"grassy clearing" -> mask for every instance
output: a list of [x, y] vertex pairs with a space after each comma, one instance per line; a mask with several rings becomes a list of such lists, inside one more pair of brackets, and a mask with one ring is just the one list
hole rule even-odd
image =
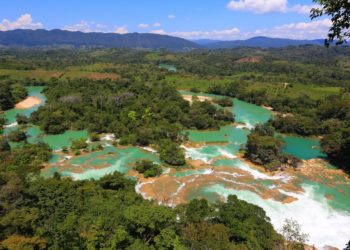
[[307, 95], [311, 98], [316, 100], [317, 99], [322, 99], [330, 95], [340, 94], [341, 88], [339, 87], [327, 87], [310, 85], [300, 84], [293, 84], [286, 88], [284, 84], [265, 84], [257, 83], [250, 86], [250, 90], [254, 91], [255, 90], [261, 90], [265, 89], [269, 95], [277, 97], [283, 94], [291, 98], [295, 98], [303, 94]]
[[61, 71], [48, 71], [39, 69], [35, 70], [14, 70], [4, 69], [0, 69], [0, 76], [8, 76], [13, 79], [33, 78], [38, 79], [47, 80], [53, 77], [60, 77], [61, 75], [65, 73]]

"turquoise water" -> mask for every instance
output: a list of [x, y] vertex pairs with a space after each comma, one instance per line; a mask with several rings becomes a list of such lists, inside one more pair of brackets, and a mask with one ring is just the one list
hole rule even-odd
[[[46, 143], [54, 150], [58, 150], [64, 147], [70, 147], [72, 141], [76, 139], [87, 139], [88, 135], [87, 131], [66, 131], [65, 133], [57, 135], [46, 135], [42, 132], [38, 126], [31, 125], [26, 128], [26, 133], [28, 137], [28, 143], [37, 143], [38, 141], [42, 141]], [[42, 101], [42, 103], [29, 109], [12, 109], [5, 112], [5, 116], [7, 120], [7, 124], [12, 124], [16, 122], [16, 117], [19, 113], [28, 117], [41, 106], [45, 105], [46, 97], [42, 93], [45, 87], [41, 86], [29, 86], [26, 88], [28, 92], [28, 96], [39, 97]], [[4, 129], [3, 133], [6, 135], [13, 130], [17, 128], [17, 126], [12, 126]], [[11, 146], [18, 146], [19, 144], [12, 143]]]
[[234, 99], [234, 106], [231, 111], [235, 114], [235, 118], [236, 122], [243, 123], [248, 125], [252, 125], [254, 126], [260, 123], [265, 123], [270, 119], [272, 115], [271, 111], [268, 110], [260, 107], [256, 105], [252, 104], [236, 99]]
[[12, 123], [16, 122], [16, 116], [19, 114], [26, 115], [24, 116], [28, 117], [41, 106], [45, 105], [46, 99], [42, 92], [44, 89], [44, 87], [42, 86], [28, 86], [26, 88], [28, 92], [28, 96], [31, 96], [40, 98], [42, 101], [42, 103], [29, 109], [12, 109], [5, 112], [5, 116], [8, 124], [12, 124]]
[[301, 159], [307, 160], [315, 158], [324, 158], [327, 156], [321, 152], [319, 140], [311, 138], [300, 137], [294, 136], [283, 136], [283, 140], [285, 141], [286, 145], [283, 150], [284, 150], [284, 152], [295, 156]]
[[[68, 160], [61, 166], [57, 163], [52, 166], [58, 171], [60, 167], [63, 167], [60, 172], [62, 176], [71, 177], [75, 180], [98, 179], [108, 174], [112, 174], [116, 171], [123, 173], [127, 173], [132, 167], [136, 162], [142, 159], [146, 159], [150, 160], [159, 164], [160, 160], [156, 154], [147, 152], [141, 149], [136, 147], [120, 148], [116, 148], [112, 146], [109, 146], [100, 151], [89, 153], [85, 155], [73, 157], [72, 159]], [[54, 172], [51, 171], [47, 172], [43, 172], [43, 175], [47, 177], [53, 174]], [[78, 171], [74, 171], [74, 168], [81, 169], [83, 166], [83, 172]], [[66, 170], [63, 168], [67, 168]]]
[[[219, 179], [216, 183], [210, 182], [195, 183], [195, 187], [188, 191], [186, 196], [188, 200], [195, 198], [205, 198], [212, 202], [225, 197], [230, 194], [235, 194], [240, 198], [264, 208], [276, 228], [280, 227], [283, 222], [284, 218], [295, 218], [302, 226], [303, 231], [310, 234], [311, 242], [321, 246], [325, 243], [341, 247], [350, 237], [348, 229], [350, 222], [350, 183], [345, 179], [325, 179], [318, 182], [296, 176], [291, 177], [300, 180], [300, 184], [304, 189], [305, 193], [285, 192], [280, 195], [297, 197], [298, 201], [286, 204], [270, 199], [264, 199], [252, 190], [235, 189], [232, 183]], [[204, 144], [199, 148], [184, 148], [187, 158], [204, 160], [209, 168], [203, 169], [193, 169], [178, 171], [169, 175], [177, 180], [189, 179], [195, 181], [195, 177], [214, 175], [218, 168], [218, 173], [229, 169], [233, 172], [245, 172], [250, 177], [246, 179], [238, 179], [233, 175], [224, 175], [230, 181], [240, 181], [244, 184], [255, 187], [258, 192], [268, 189], [278, 189], [290, 177], [278, 176], [270, 176], [248, 165], [235, 157], [246, 141], [251, 129], [256, 125], [268, 121], [272, 115], [270, 111], [255, 105], [234, 99], [234, 105], [231, 109], [234, 113], [239, 126], [228, 125], [221, 128], [217, 131], [188, 131], [190, 141]], [[62, 153], [54, 153], [50, 161], [51, 166], [42, 171], [43, 177], [50, 177], [57, 171], [63, 176], [70, 177], [76, 180], [97, 179], [117, 171], [127, 174], [137, 160], [146, 159], [160, 163], [158, 153], [151, 153], [136, 147], [118, 148], [107, 146], [103, 150], [88, 153], [70, 158]], [[51, 148], [55, 150], [70, 146], [72, 140], [81, 138], [88, 139], [88, 131], [68, 131], [60, 135], [46, 135], [36, 126], [27, 126], [28, 141], [32, 144], [41, 140], [48, 143]], [[306, 160], [325, 156], [319, 150], [319, 141], [315, 139], [283, 135], [283, 139], [286, 141], [285, 152]], [[40, 106], [25, 110], [10, 110], [4, 113], [10, 123], [14, 123], [16, 115], [20, 113], [28, 116]], [[44, 87], [29, 87], [28, 90], [31, 96], [37, 96], [45, 102], [45, 98], [41, 93]], [[203, 94], [195, 94], [216, 98], [222, 98], [222, 96]], [[328, 227], [332, 228], [331, 232], [323, 229]], [[194, 94], [190, 92], [180, 92], [184, 94]], [[182, 187], [186, 190], [186, 184]], [[12, 129], [8, 128], [5, 133]]]
[[[212, 202], [225, 198], [230, 194], [234, 194], [244, 200], [260, 206], [264, 209], [277, 229], [281, 227], [285, 218], [295, 218], [302, 227], [303, 231], [310, 234], [311, 243], [320, 246], [330, 244], [340, 247], [350, 238], [348, 227], [350, 223], [350, 184], [346, 179], [326, 178], [318, 182], [310, 180], [306, 177], [282, 175], [276, 176], [271, 176], [246, 164], [235, 156], [246, 142], [251, 128], [258, 124], [267, 122], [272, 116], [270, 111], [255, 105], [234, 99], [234, 105], [231, 109], [235, 114], [237, 122], [243, 124], [238, 126], [229, 125], [222, 127], [217, 131], [188, 131], [190, 141], [204, 145], [198, 148], [184, 148], [187, 158], [204, 161], [208, 167], [203, 169], [189, 169], [172, 172], [169, 176], [181, 184], [182, 190], [186, 190], [186, 184], [190, 185], [191, 181], [196, 183], [186, 192], [186, 199], [205, 198]], [[160, 163], [158, 154], [148, 152], [136, 147], [118, 148], [107, 146], [101, 151], [86, 153], [69, 159], [58, 153], [50, 160], [51, 167], [42, 172], [43, 176], [48, 177], [58, 171], [63, 176], [70, 177], [76, 180], [97, 179], [117, 171], [126, 174], [138, 160], [147, 159]], [[306, 160], [325, 156], [319, 150], [319, 141], [315, 139], [283, 135], [286, 145], [283, 151]], [[87, 138], [87, 131], [67, 131], [64, 135], [46, 136], [42, 134], [39, 128], [33, 126], [28, 128], [29, 140], [33, 142], [40, 139], [48, 143], [52, 148], [57, 149], [67, 145], [75, 138]], [[294, 197], [298, 200], [288, 204], [284, 204], [271, 198], [264, 199], [258, 194], [267, 190], [279, 191], [281, 197]], [[283, 186], [287, 181], [290, 185], [294, 178], [305, 191], [304, 193], [285, 191]], [[196, 182], [201, 176], [212, 177], [224, 173], [223, 178], [205, 182]], [[202, 94], [196, 94], [216, 98], [222, 98], [221, 96]], [[239, 182], [242, 188], [236, 188], [234, 182]], [[332, 227], [331, 232], [323, 229], [328, 227]], [[254, 189], [244, 189], [245, 185]], [[193, 94], [190, 92], [182, 92], [182, 94]], [[239, 176], [245, 173], [245, 179]], [[181, 182], [188, 180], [188, 183]]]
[[177, 72], [177, 68], [175, 66], [166, 64], [161, 64], [160, 63], [159, 68], [169, 70], [167, 71], [172, 72], [176, 73]]

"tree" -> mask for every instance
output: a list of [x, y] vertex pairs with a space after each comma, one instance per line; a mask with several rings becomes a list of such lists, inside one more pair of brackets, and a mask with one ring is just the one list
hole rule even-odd
[[222, 224], [215, 224], [211, 225], [211, 224], [204, 222], [195, 224], [191, 224], [184, 228], [182, 234], [185, 240], [190, 247], [190, 249], [216, 249], [220, 250], [233, 249], [233, 244], [231, 244], [229, 236], [230, 236], [230, 229]]
[[301, 232], [301, 230], [300, 226], [297, 221], [296, 221], [292, 219], [286, 219], [283, 226], [282, 225], [281, 233], [283, 236], [285, 240], [285, 249], [288, 250], [303, 250], [304, 248], [304, 244], [308, 241], [308, 237], [310, 237], [306, 234]]
[[73, 141], [72, 142], [71, 149], [74, 150], [79, 150], [84, 149], [88, 147], [88, 145], [85, 139], [83, 138], [79, 139], [77, 139]]
[[47, 242], [43, 239], [39, 237], [35, 236], [36, 237], [27, 237], [19, 235], [12, 235], [5, 240], [1, 242], [0, 243], [0, 247], [3, 247], [4, 249], [19, 250], [29, 250], [36, 249], [40, 250], [43, 249], [47, 249]]
[[21, 142], [26, 140], [27, 138], [27, 136], [25, 132], [19, 129], [17, 129], [13, 131], [8, 135], [9, 140], [13, 142]]
[[14, 100], [11, 89], [9, 85], [9, 84], [2, 82], [0, 84], [0, 110], [4, 110], [2, 111], [12, 108], [14, 105]]
[[315, 19], [320, 17], [326, 15], [331, 17], [332, 25], [329, 31], [328, 37], [325, 41], [325, 45], [329, 46], [332, 41], [337, 38], [337, 44], [341, 44], [345, 42], [346, 37], [350, 37], [350, 29], [349, 31], [350, 25], [350, 2], [347, 0], [312, 0], [317, 4], [322, 5], [318, 8], [313, 8], [311, 11], [311, 19]]
[[0, 129], [1, 131], [3, 127], [6, 123], [7, 122], [5, 117], [1, 116], [0, 117]]
[[233, 106], [233, 102], [232, 98], [228, 97], [223, 97], [225, 98], [221, 98], [214, 101], [219, 105], [223, 107], [231, 107]]
[[186, 216], [188, 221], [190, 222], [197, 223], [203, 220], [204, 219], [205, 220], [209, 214], [209, 206], [207, 201], [203, 199], [201, 200], [193, 199], [188, 205], [186, 212]]
[[16, 119], [18, 124], [20, 125], [27, 124], [29, 122], [29, 118], [22, 114], [17, 114]]
[[176, 143], [173, 142], [169, 140], [165, 140], [161, 145], [160, 154], [160, 159], [166, 163], [173, 166], [181, 166], [185, 164], [185, 157], [183, 152]]
[[349, 241], [344, 249], [345, 250], [350, 250], [350, 241]]
[[11, 150], [11, 148], [8, 142], [5, 138], [1, 137], [0, 138], [0, 152], [7, 152]]
[[162, 173], [162, 170], [160, 166], [156, 164], [155, 165], [152, 161], [146, 160], [141, 160], [143, 161], [139, 161], [136, 163], [135, 170], [143, 174], [145, 178], [153, 177], [158, 176]]

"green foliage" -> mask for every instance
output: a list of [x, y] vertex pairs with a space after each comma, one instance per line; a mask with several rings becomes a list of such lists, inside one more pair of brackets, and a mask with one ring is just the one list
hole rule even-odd
[[11, 88], [10, 88], [9, 84], [8, 84], [4, 82], [0, 82], [0, 110], [7, 110], [13, 108], [13, 107], [15, 103], [14, 98], [12, 94]]
[[175, 166], [181, 166], [185, 164], [185, 157], [183, 152], [179, 146], [175, 143], [169, 140], [167, 140], [162, 142], [160, 152], [160, 159], [164, 162], [170, 165]]
[[349, 166], [350, 162], [350, 128], [347, 128], [342, 130], [334, 132], [323, 137], [321, 141], [321, 146], [322, 150], [326, 153], [331, 160], [334, 160], [341, 164], [345, 166], [345, 169], [349, 171], [350, 170]]
[[226, 97], [218, 99], [215, 102], [219, 105], [223, 107], [231, 107], [233, 106], [233, 102], [232, 98]]
[[186, 210], [186, 220], [192, 223], [197, 223], [206, 219], [209, 215], [210, 209], [207, 201], [203, 199], [201, 200], [193, 199], [189, 204]]
[[83, 138], [81, 139], [73, 140], [72, 142], [71, 149], [74, 150], [80, 150], [85, 149], [89, 146], [88, 145], [85, 139]]
[[22, 130], [21, 129], [17, 129], [12, 131], [7, 135], [9, 136], [7, 136], [10, 141], [15, 142], [19, 142], [26, 141], [27, 137], [26, 133]]
[[222, 250], [233, 249], [234, 244], [230, 243], [230, 230], [222, 224], [212, 224], [205, 222], [201, 222], [203, 223], [191, 224], [183, 228], [182, 234], [185, 241], [190, 247], [190, 249], [215, 249]]
[[[43, 131], [50, 134], [62, 133], [68, 129], [86, 129], [93, 133], [114, 133], [119, 138], [122, 145], [135, 145], [146, 146], [150, 144], [160, 145], [162, 140], [170, 140], [178, 144], [185, 139], [181, 132], [185, 129], [194, 127], [200, 129], [218, 128], [222, 125], [233, 122], [233, 115], [228, 111], [220, 110], [208, 102], [202, 103], [198, 102], [191, 106], [181, 97], [175, 89], [164, 84], [145, 84], [124, 80], [114, 81], [108, 80], [94, 81], [86, 79], [78, 80], [51, 80], [45, 93], [48, 99], [47, 104], [32, 114], [31, 121], [40, 126]], [[168, 160], [169, 164], [182, 165], [184, 161], [176, 150], [173, 158]]]
[[313, 8], [311, 11], [311, 18], [314, 19], [321, 17], [325, 15], [330, 16], [332, 21], [332, 25], [329, 30], [328, 39], [326, 39], [326, 45], [329, 46], [334, 39], [338, 39], [337, 44], [343, 44], [347, 37], [350, 37], [349, 27], [350, 11], [350, 5], [349, 1], [345, 0], [313, 0], [317, 5], [318, 3], [320, 7]]
[[295, 157], [282, 153], [282, 149], [284, 145], [284, 141], [280, 138], [274, 136], [274, 128], [266, 124], [262, 125], [258, 125], [251, 134], [248, 135], [248, 139], [246, 147], [245, 157], [254, 163], [262, 165], [269, 170], [276, 170], [280, 168], [283, 164], [288, 165], [294, 167], [294, 168], [298, 166], [299, 160]]
[[287, 250], [305, 250], [304, 245], [308, 240], [308, 235], [301, 232], [301, 230], [300, 226], [297, 221], [295, 221], [292, 219], [286, 219], [283, 226], [281, 230], [281, 234], [283, 235], [285, 242], [285, 246]]
[[15, 84], [11, 86], [11, 90], [13, 98], [15, 103], [19, 102], [24, 99], [28, 96], [28, 93], [24, 86], [23, 86], [19, 84]]
[[90, 139], [93, 143], [94, 142], [100, 141], [100, 137], [98, 133], [91, 133], [90, 135]]
[[0, 129], [2, 130], [4, 125], [5, 125], [7, 121], [6, 122], [6, 118], [0, 115]]
[[14, 84], [11, 82], [0, 81], [0, 111], [2, 110], [4, 111], [13, 108], [15, 104], [23, 99], [27, 96], [27, 93], [26, 89], [22, 86], [18, 84]]
[[291, 115], [293, 116], [281, 117], [283, 116], [278, 116], [272, 121], [272, 125], [280, 132], [285, 133], [296, 134], [304, 136], [316, 135], [319, 134], [320, 130], [319, 124], [316, 120], [309, 117], [307, 117], [299, 115]]
[[[27, 144], [22, 147], [18, 147], [5, 154], [0, 162], [1, 213], [0, 224], [0, 244], [1, 248], [40, 249], [177, 249], [182, 250], [191, 248], [234, 249], [237, 245], [243, 248], [266, 249], [272, 249], [279, 240], [263, 210], [230, 196], [228, 204], [222, 203], [210, 205], [204, 200], [194, 200], [188, 205], [182, 205], [183, 209], [174, 209], [156, 204], [145, 200], [134, 191], [135, 182], [127, 179], [120, 173], [115, 173], [104, 177], [96, 181], [73, 181], [56, 175], [52, 179], [31, 178], [38, 170], [43, 162], [47, 161], [51, 157], [51, 152], [46, 144], [33, 145]], [[143, 162], [142, 167], [149, 167], [151, 163]], [[236, 227], [239, 222], [241, 227]], [[237, 232], [241, 237], [237, 238]]]
[[345, 250], [350, 250], [350, 241], [349, 241], [344, 249]]
[[27, 124], [29, 122], [29, 118], [24, 115], [20, 114], [17, 114], [16, 119], [17, 123], [20, 125]]
[[135, 170], [144, 175], [145, 178], [154, 177], [159, 176], [162, 172], [162, 170], [160, 166], [156, 164], [155, 165], [152, 161], [146, 160], [141, 160], [143, 161], [139, 161], [136, 163]]
[[226, 203], [220, 203], [214, 206], [209, 206], [206, 200], [192, 200], [185, 209], [185, 221], [186, 225], [182, 229], [182, 236], [187, 244], [194, 249], [274, 249], [274, 245], [279, 241], [279, 237], [275, 232], [269, 221], [264, 211], [260, 208], [240, 200], [235, 196], [229, 196]]
[[17, 147], [11, 151], [11, 153], [4, 154], [0, 154], [0, 170], [2, 168], [10, 172], [15, 172], [19, 176], [23, 178], [27, 176], [30, 173], [38, 173], [42, 166], [44, 162], [47, 162], [51, 157], [51, 150], [48, 145], [40, 143], [38, 144], [26, 144], [21, 147]]
[[11, 148], [8, 142], [4, 137], [0, 136], [0, 153], [3, 152], [7, 152], [11, 150]]

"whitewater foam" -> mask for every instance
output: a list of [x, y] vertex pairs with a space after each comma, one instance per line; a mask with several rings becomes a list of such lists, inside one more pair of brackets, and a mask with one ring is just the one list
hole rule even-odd
[[18, 126], [18, 124], [19, 123], [15, 122], [4, 126], [4, 128], [10, 128]]
[[268, 175], [250, 167], [250, 166], [242, 162], [236, 165], [239, 169], [240, 169], [250, 173], [255, 179], [272, 180], [281, 180], [285, 182], [289, 181], [292, 177], [284, 173], [280, 173], [273, 176]]
[[193, 160], [201, 160], [207, 164], [211, 164], [212, 160], [212, 158], [216, 155], [205, 153], [200, 152], [200, 151], [202, 148], [196, 149], [198, 148], [189, 148], [185, 146], [182, 145], [181, 148], [185, 149], [185, 157], [186, 159], [190, 158]]
[[223, 185], [217, 184], [204, 189], [208, 192], [214, 192], [225, 198], [231, 194], [237, 195], [241, 199], [259, 206], [265, 210], [276, 230], [281, 228], [285, 219], [293, 218], [295, 220], [300, 224], [303, 232], [309, 234], [309, 243], [314, 245], [320, 249], [326, 245], [329, 245], [343, 249], [350, 238], [350, 232], [349, 228], [350, 222], [350, 214], [345, 212], [338, 211], [330, 207], [325, 197], [321, 195], [317, 195], [317, 188], [313, 186], [305, 184], [302, 186], [305, 192], [301, 194], [286, 192], [280, 189], [280, 192], [299, 199], [298, 200], [288, 204], [283, 204], [272, 199], [266, 200], [262, 199], [259, 195], [249, 191], [226, 188]]

